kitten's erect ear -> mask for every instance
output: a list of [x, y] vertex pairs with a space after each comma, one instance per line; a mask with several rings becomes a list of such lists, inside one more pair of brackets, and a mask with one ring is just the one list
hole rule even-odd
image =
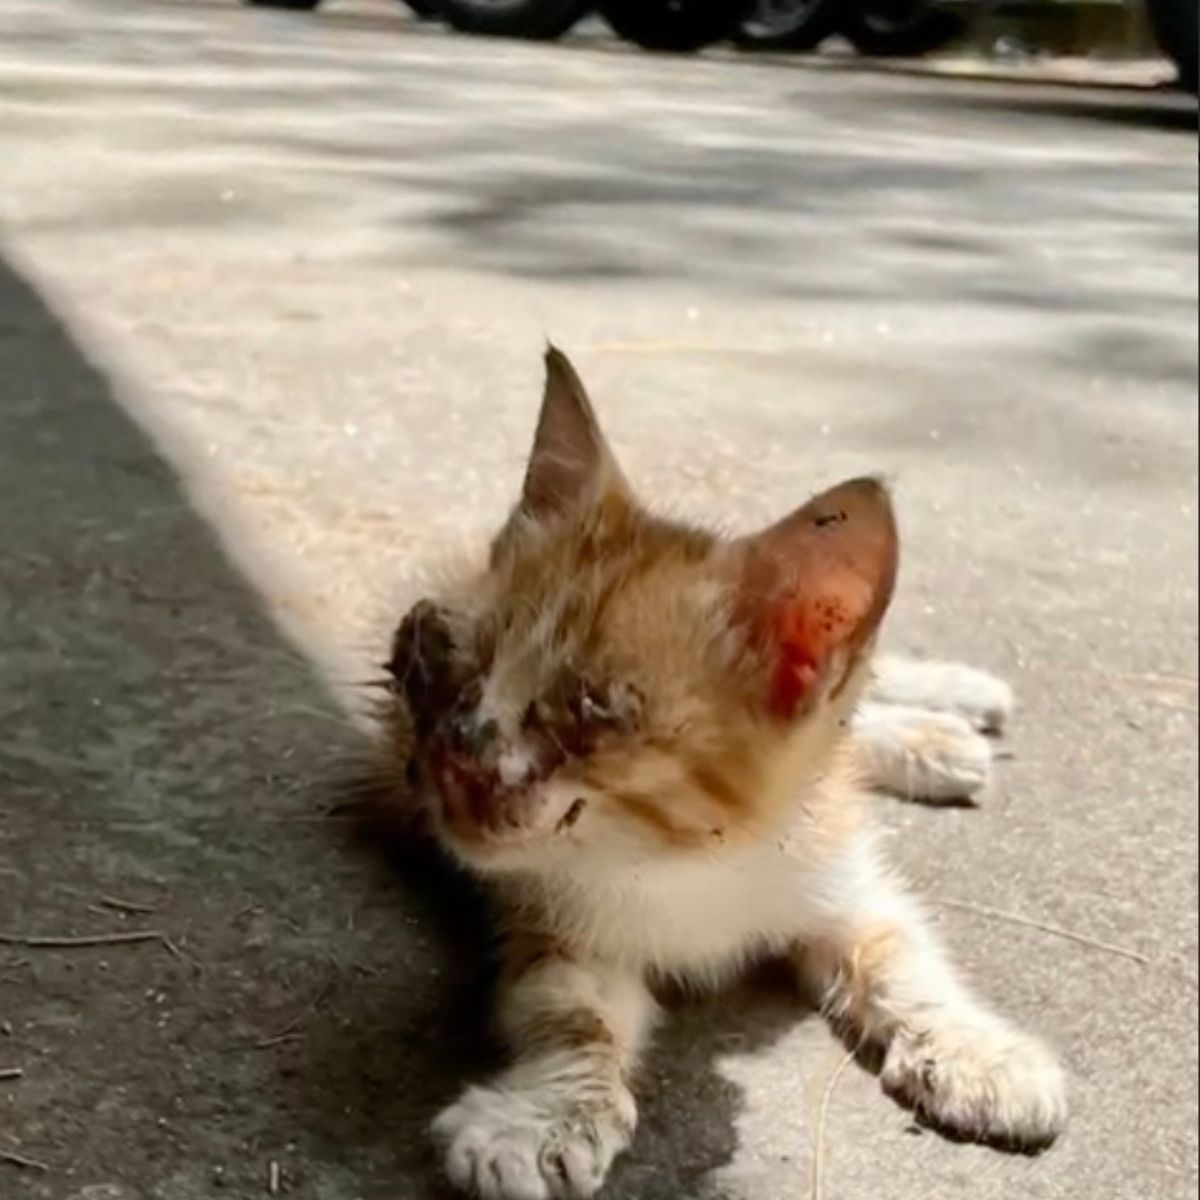
[[525, 477], [521, 506], [529, 515], [540, 517], [557, 513], [606, 488], [626, 489], [623, 476], [601, 431], [584, 386], [566, 356], [554, 346], [548, 346], [545, 357], [546, 373], [545, 391], [532, 451]]
[[891, 598], [898, 566], [898, 536], [888, 492], [879, 481], [864, 478], [846, 482], [820, 495], [777, 524], [755, 536], [739, 540], [733, 547], [739, 572], [738, 613], [771, 662], [770, 710], [787, 719], [799, 713], [827, 684], [835, 690], [877, 629]]

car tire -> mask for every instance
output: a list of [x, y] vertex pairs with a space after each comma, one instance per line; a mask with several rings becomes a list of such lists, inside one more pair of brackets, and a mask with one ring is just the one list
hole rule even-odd
[[734, 41], [742, 48], [754, 50], [784, 50], [803, 51], [816, 49], [823, 41], [837, 32], [842, 24], [848, 0], [758, 0], [734, 35]]
[[316, 9], [322, 0], [243, 0], [248, 6], [280, 9], [298, 11], [311, 11]]
[[1148, 0], [1149, 15], [1160, 47], [1178, 68], [1180, 85], [1190, 92], [1197, 92], [1200, 79], [1198, 60], [1200, 53], [1200, 6], [1193, 0]]
[[966, 25], [959, 15], [930, 4], [928, 0], [859, 0], [849, 6], [839, 30], [861, 55], [880, 57], [918, 57], [943, 48], [960, 36]]
[[435, 11], [450, 25], [461, 32], [484, 35], [544, 40], [554, 40], [567, 32], [592, 9], [592, 0], [436, 0]]
[[618, 36], [648, 50], [682, 53], [691, 52], [733, 37], [753, 6], [754, 0], [601, 0], [600, 11]]

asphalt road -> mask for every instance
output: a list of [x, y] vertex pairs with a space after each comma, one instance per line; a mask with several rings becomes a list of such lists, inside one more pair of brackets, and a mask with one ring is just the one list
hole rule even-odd
[[[882, 808], [898, 859], [928, 894], [1037, 919], [1145, 957], [1145, 961], [976, 912], [942, 911], [945, 937], [997, 1004], [1061, 1045], [1073, 1078], [1075, 1120], [1058, 1148], [1031, 1160], [922, 1135], [859, 1069], [843, 1075], [829, 1109], [824, 1200], [1181, 1200], [1196, 1193], [1197, 174], [1194, 102], [1157, 90], [945, 77], [832, 62], [652, 58], [590, 38], [558, 46], [489, 44], [418, 26], [391, 3], [333, 5], [316, 17], [291, 17], [209, 0], [0, 0], [0, 933], [52, 936], [162, 929], [180, 956], [154, 941], [84, 948], [0, 946], [0, 1194], [23, 1200], [170, 1200], [267, 1194], [275, 1162], [283, 1194], [319, 1200], [428, 1200], [442, 1196], [421, 1132], [431, 1113], [489, 1054], [478, 1010], [473, 927], [427, 877], [348, 836], [338, 771], [362, 746], [338, 715], [439, 555], [477, 544], [513, 496], [534, 413], [545, 336], [573, 353], [641, 491], [676, 509], [738, 527], [782, 513], [820, 485], [868, 469], [895, 481], [907, 549], [891, 644], [987, 665], [1014, 681], [1022, 703], [996, 787], [979, 809]], [[841, 1048], [766, 981], [718, 1004], [682, 1005], [643, 1081], [645, 1124], [608, 1200], [796, 1200], [807, 1195], [818, 1105]]]

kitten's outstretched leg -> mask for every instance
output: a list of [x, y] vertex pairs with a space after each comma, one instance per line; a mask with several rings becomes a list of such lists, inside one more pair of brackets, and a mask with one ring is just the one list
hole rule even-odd
[[950, 712], [937, 712], [900, 705], [863, 702], [855, 712], [850, 734], [856, 759], [867, 785], [910, 799], [937, 803], [970, 798], [980, 791], [989, 780], [993, 754], [988, 740], [963, 718]]
[[1014, 703], [1012, 689], [1007, 683], [985, 672], [959, 663], [918, 660], [882, 655], [873, 662], [873, 680], [868, 689], [866, 700], [954, 714], [966, 720], [976, 729], [991, 733], [1001, 732], [1011, 714]]
[[1038, 1040], [1019, 1031], [981, 1005], [960, 982], [915, 902], [889, 881], [867, 846], [858, 846], [848, 855], [833, 883], [846, 908], [832, 929], [801, 951], [802, 969], [822, 997], [827, 1012], [852, 1035], [883, 1049], [882, 1085], [934, 1125], [959, 1136], [1033, 1150], [1051, 1142], [1062, 1129], [1066, 1115], [1065, 1081], [1056, 1057]]
[[636, 1123], [636, 1105], [626, 1082], [653, 1020], [654, 1002], [639, 977], [574, 961], [547, 941], [523, 939], [509, 947], [509, 968], [502, 998], [502, 1023], [516, 1055], [513, 1065], [487, 1086], [472, 1087], [434, 1122], [433, 1133], [444, 1149], [447, 1174], [456, 1186], [485, 1200], [584, 1200], [598, 1192], [616, 1156], [629, 1145]]

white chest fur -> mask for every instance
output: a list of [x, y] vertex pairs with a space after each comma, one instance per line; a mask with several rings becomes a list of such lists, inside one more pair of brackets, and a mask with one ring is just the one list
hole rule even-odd
[[648, 868], [627, 867], [618, 875], [572, 876], [546, 888], [540, 899], [547, 918], [569, 943], [587, 947], [592, 954], [636, 968], [676, 975], [710, 977], [724, 974], [757, 953], [782, 949], [808, 931], [816, 933], [837, 909], [853, 871], [852, 854], [817, 866], [793, 845], [766, 843], [694, 859], [656, 864]]

